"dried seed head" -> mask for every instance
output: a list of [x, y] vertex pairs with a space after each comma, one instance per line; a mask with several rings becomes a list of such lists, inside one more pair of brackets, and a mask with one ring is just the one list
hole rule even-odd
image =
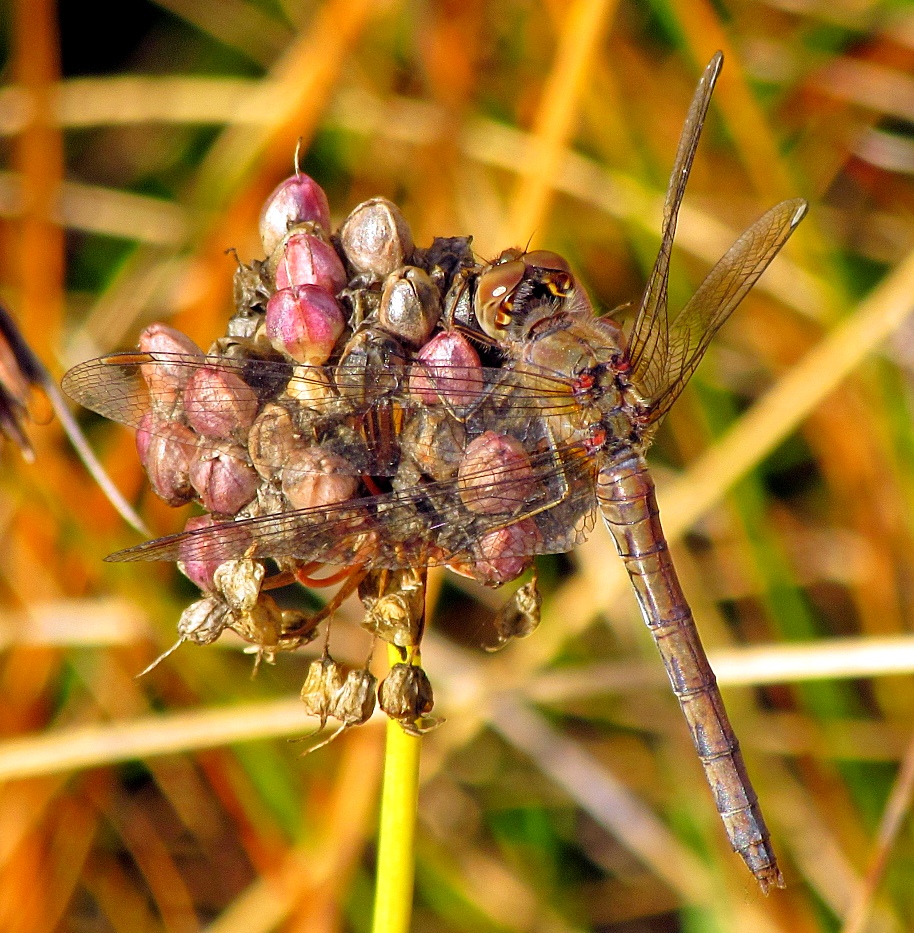
[[299, 365], [293, 367], [292, 375], [281, 397], [290, 399], [301, 404], [305, 408], [323, 409], [326, 404], [337, 396], [329, 375], [324, 369], [318, 367]]
[[296, 229], [286, 236], [271, 256], [270, 264], [274, 271], [276, 290], [303, 285], [318, 286], [334, 296], [347, 285], [347, 277], [341, 261], [333, 247], [316, 234], [305, 229]]
[[253, 468], [247, 461], [244, 449], [236, 445], [222, 443], [217, 446], [207, 447], [199, 446], [190, 466], [189, 474], [191, 483], [207, 511], [221, 515], [232, 516], [253, 499], [261, 480]]
[[378, 282], [409, 261], [414, 248], [411, 232], [408, 224], [397, 206], [384, 198], [374, 198], [357, 205], [344, 222], [339, 233], [340, 242], [348, 263], [356, 274], [367, 274]]
[[377, 691], [377, 680], [368, 669], [350, 670], [339, 691], [333, 699], [330, 715], [339, 720], [347, 727], [362, 724], [372, 717], [376, 705]]
[[314, 180], [304, 173], [297, 173], [279, 184], [265, 202], [260, 216], [259, 229], [265, 254], [270, 255], [292, 226], [305, 222], [315, 222], [329, 235], [330, 229], [330, 208], [325, 192]]
[[401, 372], [407, 357], [403, 346], [390, 334], [377, 326], [365, 326], [357, 331], [346, 344], [341, 355], [336, 377], [340, 393], [348, 397], [368, 399], [379, 398], [398, 387]]
[[149, 433], [141, 439], [140, 434], [145, 432], [142, 427], [138, 433], [138, 449], [144, 454], [142, 461], [151, 485], [156, 494], [168, 504], [174, 507], [185, 504], [194, 498], [194, 491], [190, 476], [190, 466], [195, 455], [197, 439], [189, 429], [180, 423], [153, 419], [149, 425]]
[[[222, 562], [221, 559], [200, 560], [186, 559], [180, 555], [177, 565], [181, 572], [204, 592], [211, 593], [214, 587], [213, 582], [214, 574]], [[210, 527], [216, 524], [211, 515], [189, 517], [183, 531], [188, 532]], [[185, 539], [179, 546], [179, 555], [188, 549], [191, 539]]]
[[147, 385], [154, 408], [161, 412], [170, 412], [183, 390], [193, 371], [192, 367], [186, 364], [203, 359], [203, 352], [191, 339], [181, 332], [164, 324], [156, 322], [146, 327], [140, 334], [138, 345], [142, 352], [153, 354], [159, 357], [155, 363], [143, 364], [140, 368], [143, 378]]
[[513, 436], [487, 431], [468, 445], [458, 472], [458, 487], [463, 504], [471, 511], [480, 514], [494, 514], [514, 512], [528, 500], [535, 485], [533, 470], [523, 444]]
[[193, 642], [200, 645], [206, 645], [216, 641], [221, 634], [232, 623], [233, 618], [228, 606], [216, 597], [207, 597], [193, 603], [183, 612], [178, 625], [178, 633], [181, 639]]
[[280, 289], [270, 298], [266, 312], [266, 335], [274, 348], [300, 362], [312, 365], [320, 365], [326, 362], [346, 328], [341, 307], [334, 297], [325, 289], [312, 285], [301, 285], [291, 288]]
[[261, 586], [265, 573], [265, 567], [261, 562], [248, 559], [224, 561], [214, 572], [213, 584], [216, 591], [232, 609], [239, 613], [252, 611], [259, 600]]
[[499, 611], [494, 618], [493, 625], [495, 636], [495, 642], [485, 646], [487, 651], [498, 651], [514, 638], [526, 638], [539, 626], [542, 598], [538, 589], [536, 575], [532, 580], [520, 587], [509, 601]]
[[411, 394], [427, 405], [445, 405], [458, 410], [472, 406], [478, 400], [483, 387], [482, 371], [479, 355], [467, 339], [455, 331], [445, 331], [438, 334], [422, 347], [416, 356], [417, 362], [410, 373], [409, 386]]
[[428, 340], [441, 315], [440, 292], [426, 272], [418, 267], [406, 266], [390, 274], [384, 282], [379, 309], [378, 319], [381, 326], [406, 343], [418, 348]]
[[270, 480], [276, 477], [285, 465], [291, 452], [299, 445], [296, 427], [291, 415], [283, 405], [269, 402], [263, 409], [251, 427], [248, 436], [248, 450], [253, 464], [258, 473], [265, 479]]
[[400, 647], [408, 647], [418, 645], [421, 638], [424, 606], [421, 594], [418, 608], [414, 595], [405, 593], [392, 593], [376, 599], [368, 606], [366, 599], [366, 613], [361, 625], [370, 632], [385, 641]]
[[282, 474], [282, 487], [284, 495], [293, 509], [317, 508], [329, 506], [349, 500], [357, 491], [358, 481], [353, 474], [352, 464], [342, 457], [319, 447], [310, 447], [297, 450], [290, 454]]
[[406, 724], [413, 723], [430, 712], [434, 704], [432, 688], [424, 669], [410, 664], [398, 663], [392, 666], [386, 678], [381, 682], [379, 690], [379, 706], [391, 718]]
[[301, 698], [307, 713], [319, 718], [322, 729], [330, 716], [334, 715], [335, 701], [343, 686], [343, 667], [328, 655], [324, 656], [311, 662], [301, 692]]
[[252, 389], [236, 374], [227, 369], [206, 366], [198, 369], [188, 381], [184, 391], [184, 406], [188, 423], [200, 435], [211, 438], [229, 439], [237, 432], [246, 430], [253, 422], [257, 414], [258, 400]]

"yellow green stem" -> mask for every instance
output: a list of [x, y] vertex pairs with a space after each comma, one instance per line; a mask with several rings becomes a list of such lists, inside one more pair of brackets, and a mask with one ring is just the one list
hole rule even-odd
[[[375, 905], [372, 933], [408, 933], [412, 910], [414, 874], [414, 840], [417, 813], [421, 738], [407, 734], [396, 721], [390, 719], [387, 725], [385, 760], [380, 817]], [[390, 665], [403, 661], [399, 650], [389, 645]], [[419, 664], [418, 652], [412, 662]]]

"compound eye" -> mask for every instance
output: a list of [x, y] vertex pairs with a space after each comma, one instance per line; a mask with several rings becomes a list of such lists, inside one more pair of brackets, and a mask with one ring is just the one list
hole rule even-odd
[[570, 275], [572, 270], [566, 260], [558, 254], [551, 251], [543, 250], [537, 250], [523, 254], [523, 260], [527, 266], [536, 269], [564, 272]]
[[523, 280], [527, 267], [524, 261], [519, 259], [510, 261], [497, 263], [483, 273], [478, 282], [475, 301], [477, 321], [484, 332], [494, 339], [500, 339], [511, 321], [510, 313], [513, 303], [515, 291]]

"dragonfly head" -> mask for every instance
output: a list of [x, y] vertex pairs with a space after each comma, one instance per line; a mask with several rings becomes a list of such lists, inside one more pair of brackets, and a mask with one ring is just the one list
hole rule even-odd
[[486, 335], [497, 341], [518, 336], [520, 331], [526, 330], [531, 313], [536, 312], [537, 319], [554, 314], [576, 291], [574, 278], [567, 262], [556, 253], [541, 250], [528, 252], [512, 249], [503, 252], [479, 277], [475, 296], [474, 309], [478, 324]]

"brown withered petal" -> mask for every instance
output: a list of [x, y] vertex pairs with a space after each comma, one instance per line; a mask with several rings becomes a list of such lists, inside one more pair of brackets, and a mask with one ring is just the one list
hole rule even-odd
[[417, 363], [410, 372], [409, 387], [410, 393], [425, 404], [432, 405], [444, 404], [456, 410], [472, 406], [478, 399], [483, 387], [482, 369], [479, 355], [467, 339], [455, 331], [444, 331], [434, 336], [417, 354]]
[[289, 456], [282, 475], [282, 491], [293, 509], [315, 508], [337, 504], [352, 498], [358, 487], [358, 480], [352, 473], [352, 465], [342, 457], [319, 447], [311, 447], [293, 451]]
[[[218, 559], [206, 560], [178, 559], [177, 566], [181, 572], [204, 592], [211, 593], [213, 589], [213, 580], [215, 572], [222, 562]], [[211, 515], [189, 517], [184, 528], [185, 532], [211, 527], [215, 523]], [[187, 547], [187, 541], [179, 548], [179, 552]]]
[[191, 484], [197, 492], [204, 507], [207, 511], [221, 515], [232, 516], [253, 499], [261, 482], [260, 478], [252, 466], [247, 462], [244, 449], [236, 445], [223, 443], [216, 447], [199, 446], [190, 464], [189, 476]]
[[458, 485], [462, 503], [470, 510], [479, 514], [494, 514], [514, 512], [527, 501], [535, 485], [533, 470], [523, 444], [512, 436], [486, 431], [468, 445], [458, 471]]
[[314, 180], [304, 173], [299, 173], [282, 181], [267, 198], [262, 209], [259, 222], [259, 230], [265, 254], [270, 255], [292, 226], [305, 222], [317, 223], [328, 235], [330, 231], [330, 208], [325, 192]]
[[320, 365], [326, 362], [346, 328], [341, 307], [332, 294], [323, 288], [313, 285], [299, 285], [294, 287], [277, 290], [269, 300], [266, 311], [266, 335], [273, 347], [298, 362], [313, 365]]
[[412, 723], [429, 713], [434, 705], [433, 691], [426, 673], [422, 668], [411, 664], [397, 663], [392, 666], [387, 676], [381, 683], [379, 689], [379, 706], [391, 718], [403, 723]]
[[377, 680], [371, 672], [366, 669], [351, 670], [333, 700], [330, 715], [339, 720], [346, 726], [360, 725], [370, 719], [375, 710], [377, 695]]
[[183, 639], [201, 645], [206, 645], [216, 641], [221, 634], [233, 621], [232, 613], [227, 605], [221, 600], [214, 597], [207, 597], [193, 603], [182, 613], [178, 626], [178, 634]]
[[241, 637], [261, 649], [260, 656], [269, 661], [273, 660], [273, 649], [282, 648], [282, 612], [273, 598], [266, 593], [260, 592], [253, 606], [246, 610], [233, 613], [232, 629]]
[[356, 273], [367, 274], [378, 280], [382, 280], [391, 273], [408, 262], [414, 249], [413, 238], [408, 224], [397, 206], [384, 198], [373, 198], [356, 206], [344, 222], [339, 233], [341, 246], [349, 264]]
[[153, 418], [149, 426], [149, 437], [139, 443], [145, 447], [144, 467], [154, 492], [169, 505], [175, 507], [185, 504], [194, 498], [194, 490], [190, 477], [190, 466], [195, 456], [197, 439], [189, 429], [180, 423], [168, 421], [160, 421]]
[[212, 367], [200, 367], [189, 379], [183, 392], [184, 408], [188, 423], [200, 435], [211, 438], [230, 439], [237, 432], [249, 429], [257, 414], [258, 402], [253, 390], [235, 373]]
[[275, 288], [279, 290], [297, 286], [308, 285], [320, 287], [335, 296], [347, 285], [347, 278], [343, 265], [334, 248], [319, 236], [305, 229], [299, 229], [291, 232], [275, 250], [270, 261], [275, 277]]
[[265, 567], [261, 562], [248, 559], [224, 561], [214, 573], [213, 584], [216, 591], [232, 609], [238, 612], [250, 612], [257, 603], [265, 573]]
[[429, 338], [441, 315], [441, 303], [440, 292], [427, 273], [422, 268], [406, 266], [390, 274], [384, 281], [378, 315], [380, 326], [414, 348], [423, 345]]
[[320, 718], [321, 728], [325, 726], [327, 719], [334, 714], [335, 701], [343, 686], [343, 667], [336, 661], [326, 654], [310, 663], [301, 692], [301, 698], [307, 713]]

